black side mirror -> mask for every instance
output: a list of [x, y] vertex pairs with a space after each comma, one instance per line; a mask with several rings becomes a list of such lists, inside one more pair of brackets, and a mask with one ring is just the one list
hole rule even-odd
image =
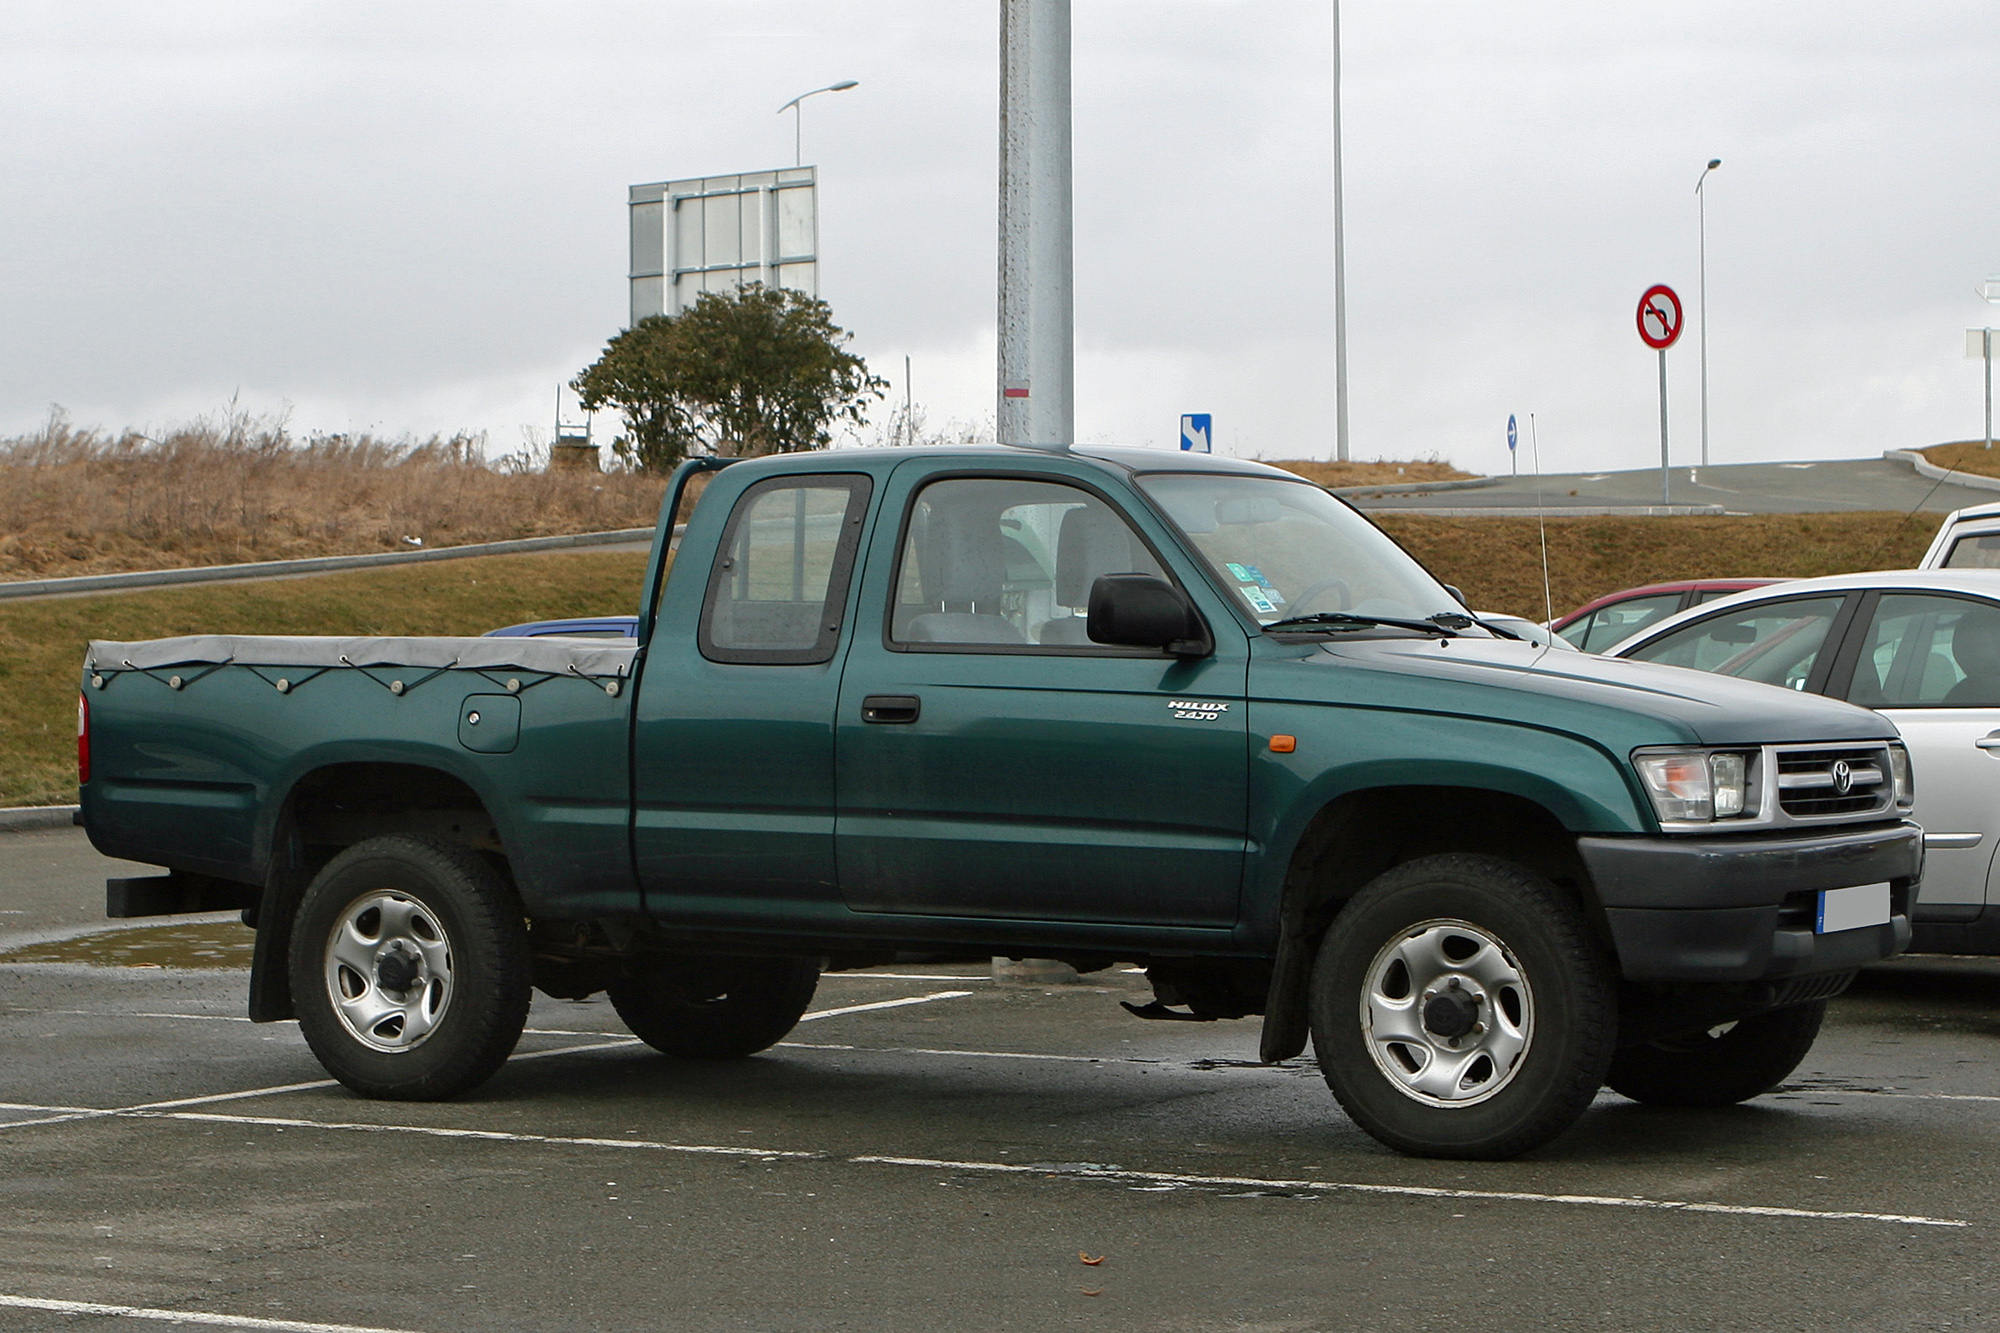
[[1135, 573], [1101, 575], [1092, 585], [1088, 604], [1086, 630], [1091, 641], [1100, 644], [1164, 649], [1178, 656], [1205, 656], [1213, 651], [1213, 643], [1199, 614], [1183, 593], [1161, 578]]
[[1470, 604], [1463, 593], [1457, 586], [1449, 584], [1443, 584], [1444, 589], [1463, 607], [1470, 609]]

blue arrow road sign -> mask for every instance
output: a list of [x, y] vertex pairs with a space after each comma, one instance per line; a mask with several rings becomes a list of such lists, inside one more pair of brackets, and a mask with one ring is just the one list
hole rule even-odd
[[1183, 451], [1212, 453], [1212, 414], [1184, 414], [1180, 419], [1180, 446]]
[[1507, 425], [1507, 442], [1510, 453], [1516, 449], [1517, 443], [1517, 430], [1516, 417], [1510, 413]]

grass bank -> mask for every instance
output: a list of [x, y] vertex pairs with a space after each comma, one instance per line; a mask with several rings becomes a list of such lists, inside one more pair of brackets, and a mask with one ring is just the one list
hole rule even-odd
[[[1581, 517], [1548, 519], [1549, 575], [1557, 615], [1605, 593], [1653, 582], [1702, 577], [1806, 577], [1879, 568], [1908, 568], [1920, 558], [1937, 526], [1937, 515], [1857, 513], [1667, 518]], [[1532, 518], [1453, 519], [1377, 513], [1379, 524], [1444, 580], [1459, 586], [1478, 609], [1509, 612], [1540, 621], [1545, 615], [1537, 521]]]
[[1989, 450], [1981, 440], [1941, 444], [1914, 451], [1936, 466], [1987, 477], [2000, 477], [2000, 444]]
[[[641, 554], [584, 552], [483, 558], [333, 575], [0, 604], [0, 805], [62, 804], [74, 800], [74, 693], [85, 644], [90, 638], [132, 640], [192, 633], [471, 634], [521, 620], [631, 611], [645, 564]], [[1890, 513], [1663, 519], [1559, 518], [1548, 522], [1551, 579], [1557, 613], [1606, 592], [1663, 579], [1711, 576], [1803, 576], [1913, 564], [1927, 544], [1936, 520]], [[1448, 519], [1383, 514], [1380, 523], [1440, 577], [1461, 587], [1478, 608], [1542, 618], [1541, 565], [1534, 519]]]
[[198, 633], [377, 635], [469, 635], [518, 621], [634, 610], [646, 560], [642, 554], [587, 552], [489, 557], [339, 574], [81, 597], [40, 599], [0, 604], [0, 807], [74, 802], [74, 694], [89, 639], [134, 640]]
[[0, 440], [0, 581], [374, 552], [650, 526], [657, 514], [666, 479], [632, 472], [549, 472], [524, 455], [488, 463], [476, 439], [465, 437], [389, 440], [364, 435], [293, 438], [280, 424], [236, 419], [195, 423], [153, 436], [75, 430], [59, 418], [32, 436]]

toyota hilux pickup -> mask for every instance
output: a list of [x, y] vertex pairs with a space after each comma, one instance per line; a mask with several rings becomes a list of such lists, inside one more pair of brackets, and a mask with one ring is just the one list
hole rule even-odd
[[[258, 1022], [296, 1018], [316, 1057], [346, 1086], [372, 1098], [445, 1099], [487, 1080], [513, 1051], [534, 989], [559, 998], [606, 993], [635, 1035], [674, 1057], [739, 1058], [778, 1043], [807, 1008], [822, 970], [920, 957], [1054, 957], [1085, 971], [1136, 962], [1155, 990], [1141, 1016], [1220, 1021], [1261, 1014], [1261, 1059], [1314, 1055], [1340, 1107], [1380, 1141], [1413, 1154], [1501, 1158], [1530, 1150], [1572, 1125], [1602, 1086], [1652, 1104], [1721, 1106], [1772, 1090], [1804, 1059], [1827, 1005], [1861, 967], [1903, 949], [1922, 855], [1904, 748], [1880, 715], [1821, 697], [1668, 667], [1551, 651], [1492, 632], [1383, 532], [1317, 485], [1258, 463], [1141, 450], [984, 447], [825, 452], [684, 463], [668, 488], [632, 639], [211, 637], [91, 643], [79, 690], [81, 820], [101, 852], [166, 870], [108, 885], [110, 916], [239, 909], [257, 933], [248, 1012]], [[682, 499], [698, 472], [712, 474], [668, 561]]]

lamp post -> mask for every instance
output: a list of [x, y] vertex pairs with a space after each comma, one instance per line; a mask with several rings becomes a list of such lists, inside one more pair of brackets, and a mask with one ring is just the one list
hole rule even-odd
[[[1984, 364], [1985, 448], [1990, 449], [1994, 446], [1992, 378], [1993, 344], [1994, 330], [1991, 326], [1978, 330], [1981, 358]], [[1990, 304], [2000, 304], [2000, 275], [1991, 276], [1975, 291]]]
[[1342, 157], [1340, 9], [1339, 0], [1332, 0], [1332, 146], [1334, 261], [1334, 320], [1337, 460], [1344, 462], [1350, 458], [1345, 316], [1344, 213]]
[[798, 95], [779, 108], [777, 113], [781, 115], [785, 109], [793, 110], [795, 114], [795, 166], [802, 165], [802, 102], [809, 97], [822, 93], [846, 91], [859, 85], [857, 80], [845, 80]]
[[1705, 258], [1705, 194], [1704, 187], [1707, 176], [1722, 165], [1721, 159], [1715, 158], [1708, 162], [1695, 187], [1698, 204], [1698, 243], [1700, 323], [1699, 338], [1701, 421], [1701, 458], [1703, 468], [1709, 465], [1709, 433]]

